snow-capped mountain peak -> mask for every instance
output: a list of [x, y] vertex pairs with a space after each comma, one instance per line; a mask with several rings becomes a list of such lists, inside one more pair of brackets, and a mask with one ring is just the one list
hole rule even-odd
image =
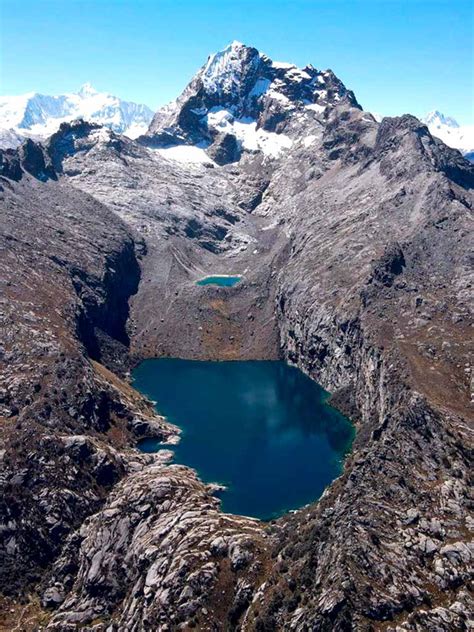
[[293, 139], [297, 139], [302, 120], [312, 120], [322, 116], [326, 109], [344, 104], [360, 109], [355, 97], [331, 71], [319, 71], [311, 65], [301, 68], [289, 63], [275, 62], [255, 48], [234, 40], [221, 51], [210, 56], [179, 97], [156, 113], [147, 134], [147, 142], [156, 148], [180, 144], [211, 147], [211, 154], [215, 156], [217, 146], [225, 148], [223, 160], [235, 161], [241, 150], [258, 151], [274, 158], [292, 145]]
[[447, 116], [436, 110], [429, 113], [421, 119], [428, 127], [432, 135], [440, 139], [447, 145], [453, 148], [458, 149], [467, 157], [470, 159], [474, 150], [474, 125], [460, 126], [454, 118]]
[[0, 97], [0, 146], [5, 147], [17, 146], [26, 136], [41, 140], [57, 131], [61, 123], [79, 119], [97, 123], [134, 138], [145, 133], [154, 113], [146, 106], [126, 101], [107, 93], [98, 91], [89, 83], [84, 83], [77, 92], [53, 96], [36, 93], [29, 93], [18, 96], [8, 96]]
[[240, 85], [242, 85], [246, 75], [258, 66], [260, 60], [260, 56], [257, 50], [253, 48], [247, 47], [243, 44], [235, 40], [223, 50], [210, 56], [200, 74], [202, 82], [205, 88], [211, 92], [219, 93], [230, 92], [234, 90], [238, 90]]
[[428, 127], [432, 126], [434, 127], [445, 126], [453, 128], [458, 128], [460, 127], [458, 123], [454, 118], [446, 116], [437, 110], [434, 110], [426, 115], [422, 120]]
[[77, 93], [78, 96], [85, 98], [94, 95], [98, 94], [98, 92], [89, 82], [85, 82], [80, 88]]

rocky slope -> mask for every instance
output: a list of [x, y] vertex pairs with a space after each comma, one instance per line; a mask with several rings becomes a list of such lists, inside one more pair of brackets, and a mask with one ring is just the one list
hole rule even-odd
[[[146, 136], [135, 142], [91, 123], [66, 124], [42, 147], [31, 142], [1, 154], [2, 219], [5, 338], [2, 351], [2, 434], [1, 583], [6, 630], [19, 620], [26, 629], [74, 630], [221, 629], [260, 630], [469, 630], [472, 607], [469, 591], [472, 556], [469, 482], [472, 443], [470, 374], [472, 285], [470, 253], [473, 168], [457, 151], [449, 149], [412, 116], [375, 121], [331, 72], [275, 63], [254, 49], [235, 43], [210, 59], [174, 104], [157, 113]], [[286, 358], [333, 392], [334, 402], [354, 420], [358, 435], [344, 471], [317, 503], [267, 525], [247, 518], [221, 514], [214, 494], [186, 467], [167, 464], [167, 448], [150, 457], [134, 450], [137, 437], [158, 435], [172, 445], [178, 431], [157, 416], [125, 380], [131, 361], [160, 354], [196, 358]], [[198, 287], [196, 279], [215, 272], [244, 274], [244, 281], [234, 288]]]

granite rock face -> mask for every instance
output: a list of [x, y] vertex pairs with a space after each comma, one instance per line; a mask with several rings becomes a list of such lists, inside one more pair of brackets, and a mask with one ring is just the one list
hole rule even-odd
[[[219, 511], [218, 502], [190, 470], [181, 466], [167, 466], [152, 464], [128, 477], [114, 488], [103, 508], [85, 523], [79, 533], [72, 537], [64, 553], [53, 568], [52, 582], [60, 590], [69, 589], [57, 614], [53, 616], [49, 628], [55, 630], [75, 629], [77, 623], [89, 623], [100, 618], [110, 618], [113, 630], [143, 630], [150, 626], [173, 630], [189, 621], [196, 627], [215, 627], [235, 623], [263, 578], [263, 563], [268, 557], [266, 538], [263, 527], [258, 521], [224, 514]], [[70, 561], [75, 549], [77, 569], [75, 577], [71, 577]]]
[[[285, 630], [468, 630], [472, 622], [472, 510], [469, 481], [472, 464], [471, 344], [472, 336], [472, 165], [432, 136], [424, 125], [410, 115], [376, 122], [332, 73], [275, 63], [254, 49], [235, 43], [209, 60], [174, 104], [157, 113], [146, 137], [136, 142], [93, 124], [67, 123], [43, 146], [33, 143], [0, 153], [2, 332], [0, 363], [1, 408], [0, 601], [7, 627], [21, 615], [26, 629], [118, 631], [194, 629]], [[333, 402], [353, 419], [358, 434], [343, 473], [316, 503], [269, 524], [220, 512], [214, 488], [203, 484], [189, 468], [168, 463], [179, 431], [163, 419], [128, 383], [128, 369], [142, 358], [169, 355], [199, 359], [285, 358], [333, 393]], [[196, 286], [197, 279], [212, 273], [243, 274], [243, 280], [233, 288]], [[151, 457], [134, 448], [142, 436], [157, 436], [170, 445]]]
[[221, 133], [235, 135], [244, 147], [256, 149], [260, 145], [264, 149], [277, 139], [271, 136], [276, 132], [295, 137], [294, 123], [301, 119], [310, 120], [336, 103], [360, 108], [353, 93], [330, 70], [320, 71], [309, 65], [301, 69], [292, 64], [274, 62], [256, 49], [234, 41], [224, 50], [211, 56], [178, 98], [156, 113], [145, 136], [141, 137], [142, 142], [151, 146], [200, 143], [204, 147], [211, 147], [210, 156], [216, 152], [215, 144], [222, 145]]

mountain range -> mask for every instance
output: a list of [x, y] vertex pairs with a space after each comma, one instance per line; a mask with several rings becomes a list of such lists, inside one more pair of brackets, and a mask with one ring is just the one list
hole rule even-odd
[[153, 113], [147, 106], [125, 101], [109, 94], [96, 91], [88, 82], [75, 93], [65, 94], [57, 96], [50, 96], [37, 93], [30, 93], [19, 96], [0, 96], [0, 146], [5, 148], [18, 146], [25, 138], [44, 139], [56, 132], [62, 122], [69, 122], [76, 119], [82, 119], [100, 124], [133, 138], [145, 133], [152, 117]]
[[[279, 152], [280, 145], [274, 146], [269, 138], [256, 123], [252, 104], [257, 102], [257, 97], [264, 95], [266, 104], [276, 100], [290, 108], [294, 107], [291, 100], [299, 88], [306, 91], [299, 99], [312, 109], [324, 108], [326, 90], [337, 88], [330, 83], [339, 80], [331, 73], [317, 73], [312, 65], [300, 70], [294, 64], [271, 62], [264, 56], [256, 58], [248, 65], [231, 64], [222, 89], [230, 94], [241, 82], [241, 72], [250, 66], [250, 77], [244, 77], [244, 83], [259, 75], [252, 92], [246, 95], [246, 103], [235, 93], [231, 99], [232, 107], [238, 106], [238, 116], [211, 104], [215, 98], [213, 84], [221, 69], [225, 68], [236, 42], [223, 51], [210, 57], [199, 78], [207, 89], [206, 94], [212, 95], [210, 103], [190, 107], [185, 113], [187, 120], [178, 138], [186, 142], [199, 141], [190, 137], [186, 129], [198, 129], [201, 142], [209, 142], [209, 131], [219, 132], [231, 131], [245, 147], [266, 147], [266, 152]], [[165, 135], [170, 128], [176, 134], [177, 129], [176, 113], [179, 109], [179, 103], [173, 103], [161, 109], [154, 118], [152, 110], [145, 105], [124, 101], [107, 93], [100, 93], [89, 84], [85, 84], [75, 93], [53, 96], [31, 93], [19, 96], [0, 96], [0, 148], [17, 147], [25, 138], [44, 139], [56, 131], [61, 123], [81, 119], [100, 124], [134, 139], [146, 133], [152, 122], [151, 130], [163, 129]], [[460, 126], [454, 119], [434, 110], [420, 120], [428, 126], [431, 133], [445, 142], [448, 146], [458, 149], [469, 158], [474, 157], [474, 126]], [[278, 143], [286, 143], [285, 139], [281, 136]]]
[[[146, 132], [133, 139], [93, 121], [67, 121], [41, 143], [29, 138], [18, 147], [0, 150], [0, 617], [5, 630], [110, 632], [154, 630], [405, 632], [468, 630], [472, 616], [472, 286], [472, 225], [474, 166], [413, 116], [385, 117], [380, 122], [362, 108], [353, 92], [331, 71], [276, 62], [253, 47], [235, 42], [208, 58], [178, 98], [154, 114]], [[314, 502], [267, 522], [224, 512], [216, 482], [202, 481], [198, 472], [171, 459], [181, 431], [134, 389], [130, 371], [143, 359], [172, 356], [192, 360], [285, 360], [331, 392], [331, 404], [352, 420], [356, 436], [341, 473]], [[239, 275], [233, 288], [197, 284], [205, 276]], [[138, 449], [143, 438], [155, 440], [159, 450], [153, 454]], [[25, 115], [11, 119], [19, 130]], [[222, 425], [228, 422], [225, 406], [221, 409]]]

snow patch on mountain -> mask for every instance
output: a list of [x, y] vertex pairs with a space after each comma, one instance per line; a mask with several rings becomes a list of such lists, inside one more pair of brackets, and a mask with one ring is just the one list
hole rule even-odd
[[212, 128], [220, 132], [229, 133], [234, 135], [240, 143], [242, 147], [248, 151], [260, 151], [266, 155], [274, 158], [278, 157], [283, 150], [292, 147], [292, 140], [284, 134], [279, 134], [261, 129], [257, 129], [257, 121], [249, 117], [235, 118], [231, 112], [225, 108], [215, 107], [210, 109], [203, 119], [209, 128]]
[[0, 147], [15, 147], [25, 138], [44, 139], [57, 131], [61, 123], [79, 119], [97, 123], [133, 138], [145, 133], [154, 113], [145, 105], [128, 102], [107, 93], [99, 92], [87, 82], [75, 93], [53, 96], [32, 93], [16, 96], [0, 96]]
[[296, 68], [296, 65], [291, 63], [274, 61], [272, 63], [272, 67], [278, 69], [289, 69]]
[[191, 145], [176, 145], [174, 146], [166, 147], [155, 149], [150, 149], [151, 153], [155, 152], [165, 158], [186, 165], [215, 165], [214, 161], [206, 154], [204, 148]]
[[314, 111], [318, 113], [322, 113], [325, 109], [325, 107], [321, 105], [317, 104], [312, 104], [310, 103], [305, 105], [306, 109], [308, 109]]
[[303, 138], [302, 142], [305, 147], [309, 147], [310, 146], [317, 140], [317, 136], [315, 135], [309, 135], [304, 138]]

